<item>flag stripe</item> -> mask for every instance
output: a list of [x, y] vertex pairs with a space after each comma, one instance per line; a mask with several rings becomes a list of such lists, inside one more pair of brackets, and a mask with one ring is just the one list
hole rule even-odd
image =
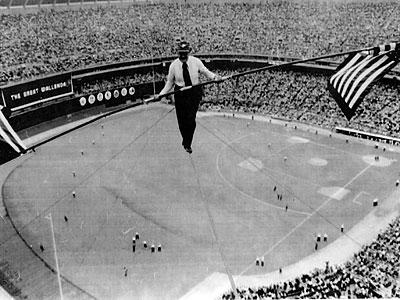
[[4, 107], [0, 105], [0, 135], [6, 143], [8, 143], [17, 153], [21, 153], [21, 150], [25, 152], [27, 148], [17, 134], [13, 129], [4, 115], [2, 111]]
[[331, 93], [348, 120], [353, 116], [358, 106], [374, 82], [378, 80], [383, 76], [399, 62], [400, 50], [400, 44], [393, 43], [376, 47], [369, 51], [359, 52], [348, 56], [343, 63], [338, 66], [334, 74], [328, 79], [328, 88]]
[[[360, 62], [349, 70], [346, 74], [343, 75], [339, 85], [338, 88], [339, 93], [344, 97], [348, 86], [352, 81], [353, 78], [357, 75], [360, 70], [370, 63], [373, 58], [372, 56], [369, 56], [364, 59], [365, 60]], [[347, 77], [349, 77], [349, 80], [347, 80]], [[343, 86], [344, 83], [344, 88]]]
[[[359, 61], [361, 57], [361, 55], [357, 53], [350, 61], [349, 63], [338, 72], [332, 76], [330, 80], [333, 85], [336, 85], [338, 80], [339, 80], [339, 77], [355, 64], [357, 64]], [[339, 67], [340, 69], [340, 66]]]
[[4, 113], [0, 113], [0, 119], [1, 123], [5, 126], [7, 130], [9, 135], [11, 135], [15, 141], [21, 148], [25, 150], [27, 149], [23, 142], [22, 141], [13, 129], [3, 114]]
[[347, 102], [348, 104], [351, 95], [353, 94], [355, 89], [359, 86], [359, 83], [363, 80], [365, 81], [367, 77], [372, 72], [378, 68], [380, 68], [381, 64], [382, 66], [388, 58], [389, 57], [383, 56], [385, 57], [382, 57], [372, 65], [362, 72], [357, 78], [357, 79], [352, 82], [352, 86], [350, 90], [347, 92], [347, 96], [345, 98], [345, 102]]
[[19, 153], [21, 152], [19, 148], [13, 143], [9, 137], [0, 126], [0, 135], [4, 140], [7, 143], [17, 152]]
[[391, 62], [390, 65], [383, 66], [383, 67], [379, 69], [370, 76], [361, 86], [349, 104], [349, 107], [352, 108], [357, 100], [362, 94], [365, 90], [372, 82], [374, 80], [380, 75], [384, 72], [387, 67], [390, 67], [391, 64], [394, 64], [394, 62]]

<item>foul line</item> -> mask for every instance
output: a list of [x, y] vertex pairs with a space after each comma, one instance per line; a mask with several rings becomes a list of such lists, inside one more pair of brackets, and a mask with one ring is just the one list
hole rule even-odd
[[[18, 229], [15, 227], [16, 234], [18, 235], [25, 241], [23, 237], [20, 233], [21, 231], [29, 226], [34, 222], [40, 217], [57, 205], [67, 197], [74, 190], [78, 187], [81, 186], [101, 170], [122, 153], [143, 136], [147, 134], [151, 130], [158, 124], [171, 112], [176, 108], [173, 107], [163, 114], [158, 119], [136, 136], [127, 144], [115, 153], [106, 161], [96, 168], [73, 187], [56, 199], [52, 204], [48, 205], [45, 209], [41, 211], [39, 215], [33, 218]], [[0, 247], [6, 243], [16, 235], [13, 233], [0, 242]], [[5, 185], [3, 185], [1, 190], [3, 201], [3, 205], [6, 210], [7, 215], [8, 214], [7, 205], [5, 204], [5, 200], [4, 191]], [[6, 182], [16, 169], [14, 169], [6, 178], [3, 182]], [[9, 218], [12, 221], [11, 215]], [[50, 141], [51, 140], [47, 140], [46, 143]], [[37, 256], [36, 252], [32, 251], [36, 254]], [[36, 148], [38, 145], [35, 145]]]
[[[271, 252], [280, 244], [287, 239], [290, 235], [318, 212], [318, 211], [332, 200], [340, 190], [338, 190], [317, 208], [313, 211], [313, 213], [308, 216], [304, 219], [297, 225], [291, 230], [280, 240], [276, 243], [261, 256], [265, 256], [267, 255]], [[346, 188], [349, 185], [366, 171], [372, 166], [370, 165], [366, 167], [357, 174], [346, 184], [342, 187], [342, 189]], [[253, 264], [252, 262], [251, 264], [242, 271], [239, 275], [240, 276], [241, 276], [246, 272], [252, 268]]]
[[226, 263], [226, 258], [219, 242], [216, 227], [207, 201], [204, 195], [204, 193], [201, 185], [199, 176], [193, 160], [191, 155], [189, 155], [190, 161], [196, 176], [196, 179], [198, 186], [201, 198], [208, 216], [209, 221], [214, 239], [217, 245], [219, 252], [220, 255], [231, 285], [231, 287], [235, 294], [236, 294], [236, 288], [234, 280], [232, 274], [229, 269]]

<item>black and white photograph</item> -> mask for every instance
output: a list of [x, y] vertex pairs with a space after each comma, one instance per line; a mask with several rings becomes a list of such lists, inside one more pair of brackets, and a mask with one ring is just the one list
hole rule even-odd
[[0, 300], [214, 300], [311, 299], [400, 299], [400, 0], [0, 0]]

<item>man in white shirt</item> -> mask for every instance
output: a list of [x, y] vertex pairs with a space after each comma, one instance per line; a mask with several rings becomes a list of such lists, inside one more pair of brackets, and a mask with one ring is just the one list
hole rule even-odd
[[203, 74], [211, 80], [221, 81], [222, 77], [208, 70], [199, 59], [188, 54], [191, 50], [189, 43], [185, 41], [180, 41], [178, 48], [178, 52], [179, 58], [173, 61], [170, 66], [166, 84], [158, 96], [158, 98], [167, 93], [173, 88], [178, 92], [174, 94], [175, 100], [175, 107], [179, 128], [182, 138], [182, 145], [186, 151], [190, 154], [192, 150], [191, 146], [196, 125], [196, 115], [202, 96], [202, 87], [196, 87], [181, 91], [177, 90], [187, 87], [199, 84], [199, 73]]

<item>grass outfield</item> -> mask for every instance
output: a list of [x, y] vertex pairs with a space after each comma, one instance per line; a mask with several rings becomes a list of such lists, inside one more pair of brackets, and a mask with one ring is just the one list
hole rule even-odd
[[[394, 191], [399, 168], [398, 153], [373, 148], [352, 139], [347, 144], [343, 138], [307, 131], [270, 123], [229, 117], [199, 116], [191, 157], [182, 149], [174, 111], [168, 113], [171, 107], [160, 105], [153, 105], [118, 114], [71, 133], [44, 145], [14, 168], [3, 184], [3, 201], [16, 228], [37, 255], [55, 269], [55, 264], [49, 220], [44, 216], [52, 214], [60, 268], [66, 290], [74, 297], [73, 286], [81, 288], [80, 297], [95, 297], [101, 299], [176, 299], [186, 294], [193, 287], [215, 272], [226, 273], [233, 276], [264, 274], [293, 264], [315, 252], [315, 238], [318, 233], [328, 235], [328, 241], [318, 243], [318, 251], [345, 234], [374, 208], [371, 202], [377, 198], [381, 202]], [[35, 289], [24, 279], [18, 283], [25, 293], [35, 298]], [[132, 238], [136, 231], [141, 235], [132, 254]], [[8, 244], [17, 239], [3, 237], [1, 248], [6, 249]], [[255, 266], [255, 259], [264, 256], [265, 267]], [[162, 246], [162, 252], [151, 253], [151, 244]], [[50, 298], [58, 294], [57, 285], [53, 284], [53, 293]], [[349, 236], [348, 243], [360, 243]], [[147, 241], [148, 249], [143, 248], [143, 241]], [[374, 160], [375, 154], [380, 156], [379, 162]], [[345, 233], [339, 232], [344, 223]]]

